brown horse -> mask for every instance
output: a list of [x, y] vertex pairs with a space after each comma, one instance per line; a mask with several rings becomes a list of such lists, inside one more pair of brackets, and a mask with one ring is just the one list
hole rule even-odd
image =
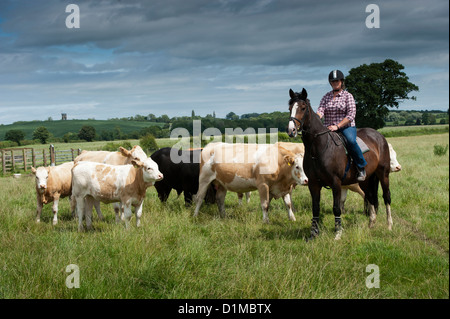
[[[341, 185], [346, 185], [357, 183], [356, 177], [357, 173], [355, 163], [349, 166], [349, 160], [344, 147], [337, 133], [329, 130], [323, 125], [318, 115], [313, 111], [307, 98], [307, 93], [304, 88], [300, 94], [289, 90], [290, 97], [289, 104], [290, 116], [288, 132], [291, 137], [297, 136], [298, 132], [301, 132], [305, 148], [304, 163], [304, 169], [309, 181], [308, 185], [312, 199], [313, 218], [310, 239], [315, 238], [319, 233], [320, 194], [322, 187], [331, 187], [333, 195], [333, 211], [335, 218], [336, 239], [340, 239], [342, 233], [341, 218]], [[388, 228], [392, 230], [392, 220], [390, 206], [391, 200], [389, 186], [390, 160], [389, 149], [386, 139], [376, 130], [369, 128], [362, 128], [357, 130], [357, 135], [365, 142], [370, 150], [363, 155], [368, 163], [365, 168], [367, 176], [365, 182], [359, 182], [360, 186], [364, 191], [370, 217], [369, 227], [373, 227], [375, 222], [378, 208], [378, 184], [381, 183], [384, 201], [386, 208]]]

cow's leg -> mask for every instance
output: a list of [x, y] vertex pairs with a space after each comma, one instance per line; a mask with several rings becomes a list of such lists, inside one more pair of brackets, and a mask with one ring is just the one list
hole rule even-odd
[[135, 205], [136, 222], [136, 226], [139, 227], [140, 227], [140, 221], [142, 214], [143, 201], [144, 203], [143, 199], [140, 204], [136, 206]]
[[225, 204], [224, 204], [227, 191], [222, 185], [218, 185], [216, 193], [216, 201], [219, 211], [221, 218], [225, 218]]
[[43, 206], [43, 204], [41, 200], [40, 201], [40, 196], [41, 195], [37, 194], [37, 201], [36, 218], [36, 222], [39, 223], [40, 221], [41, 214]]
[[55, 194], [54, 197], [54, 199], [52, 207], [53, 215], [53, 219], [52, 224], [55, 225], [56, 225], [58, 221], [57, 217], [58, 213], [58, 207], [60, 195], [59, 194]]
[[269, 223], [268, 211], [269, 207], [270, 200], [269, 193], [269, 186], [266, 184], [261, 183], [259, 187], [258, 186], [258, 191], [260, 196], [260, 200], [261, 206], [263, 213], [263, 222], [265, 223]]
[[74, 196], [72, 196], [74, 195], [70, 196], [69, 201], [70, 199], [70, 209], [72, 214], [72, 218], [75, 218], [76, 212], [76, 201]]
[[[113, 203], [114, 210], [115, 212], [115, 217], [116, 215], [115, 219], [116, 223], [119, 223], [121, 220], [121, 203], [119, 202], [115, 202], [117, 203]], [[123, 216], [122, 214], [122, 218], [123, 220]]]
[[313, 183], [309, 182], [308, 185], [309, 188], [312, 201], [312, 211], [313, 215], [311, 229], [311, 233], [309, 239], [310, 240], [311, 240], [317, 237], [320, 233], [319, 228], [320, 206], [320, 198], [321, 186], [317, 185]]
[[87, 196], [85, 199], [85, 212], [86, 226], [87, 230], [91, 230], [92, 228], [92, 217], [93, 207], [96, 200], [92, 197], [91, 196]]
[[193, 194], [188, 190], [185, 189], [184, 192], [185, 207], [189, 207], [192, 203]]
[[129, 203], [123, 203], [123, 210], [125, 225], [126, 229], [128, 229], [132, 214], [131, 204]]
[[84, 230], [83, 223], [83, 219], [85, 207], [85, 201], [83, 197], [75, 197], [76, 203], [76, 207], [78, 218], [78, 231], [81, 232]]
[[387, 221], [388, 229], [392, 231], [392, 226], [393, 224], [390, 205], [391, 203], [391, 197], [389, 185], [389, 170], [387, 170], [384, 175], [384, 177], [380, 179], [381, 186], [383, 191], [383, 197], [386, 208]]
[[374, 226], [376, 221], [376, 217], [378, 209], [378, 185], [379, 181], [376, 175], [372, 175], [369, 179], [368, 189], [366, 194], [366, 198], [368, 203], [367, 205], [369, 214], [369, 228], [375, 227]]
[[104, 216], [102, 214], [100, 206], [100, 201], [96, 200], [93, 203], [94, 206], [97, 213], [97, 215], [100, 221], [104, 221]]
[[288, 212], [288, 216], [289, 220], [294, 221], [296, 221], [296, 219], [293, 212], [291, 198], [290, 192], [283, 197], [283, 198], [285, 205], [286, 208]]
[[197, 200], [196, 207], [194, 212], [194, 216], [195, 218], [198, 214], [199, 210], [205, 197], [207, 191], [210, 184], [215, 178], [215, 174], [206, 174], [204, 170], [200, 173], [199, 180], [199, 188], [196, 197], [196, 202]]
[[247, 203], [249, 203], [250, 202], [251, 192], [246, 192], [245, 194]]
[[238, 201], [239, 205], [242, 205], [243, 193], [237, 193], [238, 197]]

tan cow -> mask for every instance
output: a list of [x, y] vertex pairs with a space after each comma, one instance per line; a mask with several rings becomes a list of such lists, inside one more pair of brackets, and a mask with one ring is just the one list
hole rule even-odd
[[75, 164], [80, 161], [88, 161], [101, 163], [113, 165], [120, 165], [131, 164], [133, 159], [136, 159], [141, 161], [146, 160], [147, 156], [140, 146], [136, 145], [129, 151], [122, 147], [119, 147], [120, 151], [116, 152], [102, 151], [84, 151], [78, 156], [74, 160]]
[[[148, 158], [146, 154], [139, 145], [136, 145], [129, 151], [122, 147], [120, 147], [118, 152], [100, 151], [87, 151], [85, 150], [78, 156], [74, 159], [75, 164], [81, 161], [87, 161], [113, 165], [122, 165], [131, 164], [133, 160], [143, 161]], [[113, 204], [116, 217], [116, 222], [120, 222], [121, 216], [123, 220], [124, 215], [120, 216], [121, 211], [121, 207], [120, 203], [115, 203]], [[102, 214], [100, 208], [100, 202], [94, 203], [95, 207], [100, 219], [103, 219]]]
[[[71, 184], [72, 180], [71, 175], [71, 170], [74, 165], [73, 161], [56, 166], [50, 167], [45, 167], [31, 168], [32, 172], [35, 176], [35, 184], [37, 201], [36, 222], [40, 222], [40, 219], [43, 205], [53, 202], [52, 210], [54, 215], [53, 220], [53, 225], [56, 225], [58, 221], [57, 217], [59, 200], [60, 199], [71, 195]], [[72, 211], [73, 207], [71, 207]]]
[[113, 165], [84, 161], [80, 161], [72, 168], [72, 200], [76, 202], [78, 221], [78, 230], [83, 231], [83, 215], [86, 220], [86, 227], [91, 230], [92, 224], [92, 207], [96, 200], [105, 203], [121, 202], [124, 208], [124, 218], [127, 229], [132, 213], [131, 206], [135, 206], [136, 220], [136, 225], [140, 227], [140, 218], [142, 214], [142, 207], [147, 188], [164, 177], [160, 172], [157, 165], [151, 158], [147, 158], [142, 162], [137, 160], [133, 160], [131, 165]]
[[231, 191], [239, 193], [244, 193], [255, 190], [259, 192], [264, 221], [268, 223], [268, 211], [270, 199], [283, 197], [291, 191], [291, 186], [296, 183], [301, 184], [306, 175], [301, 176], [300, 165], [304, 158], [274, 144], [242, 144], [210, 143], [203, 149], [200, 167], [199, 188], [196, 199], [197, 203], [194, 216], [197, 216], [209, 184], [213, 182], [217, 189], [216, 199], [221, 217], [225, 217], [224, 202], [226, 192]]

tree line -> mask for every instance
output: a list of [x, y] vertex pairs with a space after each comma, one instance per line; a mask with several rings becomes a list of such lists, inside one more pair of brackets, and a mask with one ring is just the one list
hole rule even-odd
[[[409, 96], [410, 92], [418, 91], [419, 87], [409, 81], [408, 76], [403, 72], [404, 66], [391, 59], [387, 59], [380, 63], [364, 64], [358, 67], [351, 69], [345, 79], [346, 88], [354, 96], [357, 108], [356, 121], [358, 127], [370, 127], [376, 129], [382, 128], [388, 123], [392, 125], [416, 125], [449, 124], [448, 112], [432, 111], [396, 111], [391, 109], [398, 108], [400, 103], [405, 100], [416, 100], [416, 96]], [[169, 138], [171, 130], [175, 128], [186, 128], [193, 136], [193, 120], [201, 120], [201, 130], [211, 127], [219, 129], [224, 134], [226, 128], [240, 128], [244, 131], [249, 128], [253, 128], [257, 132], [258, 128], [276, 128], [280, 132], [285, 132], [289, 116], [289, 112], [255, 113], [250, 113], [238, 115], [230, 111], [225, 118], [217, 118], [214, 112], [203, 117], [195, 115], [196, 111], [192, 110], [191, 116], [176, 117], [170, 118], [165, 114], [158, 117], [152, 114], [110, 119], [111, 120], [163, 123], [163, 125], [152, 125], [130, 133], [124, 133], [118, 125], [111, 129], [104, 129], [99, 132], [91, 125], [85, 125], [77, 132], [69, 132], [57, 138], [64, 142], [101, 140], [108, 141], [128, 139], [139, 139], [149, 135], [158, 138]], [[52, 136], [45, 126], [40, 126], [33, 133], [33, 139], [45, 144]], [[6, 132], [4, 139], [21, 144], [25, 134], [19, 130], [11, 130]]]

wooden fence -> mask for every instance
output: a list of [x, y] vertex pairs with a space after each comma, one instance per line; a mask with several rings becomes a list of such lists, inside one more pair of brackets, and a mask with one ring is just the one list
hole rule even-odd
[[44, 149], [42, 150], [37, 150], [30, 148], [0, 149], [0, 166], [2, 170], [2, 175], [23, 170], [27, 173], [32, 167], [47, 166], [53, 166], [72, 161], [81, 153], [81, 149], [59, 150], [61, 151], [55, 150], [54, 146], [50, 144], [49, 150]]

